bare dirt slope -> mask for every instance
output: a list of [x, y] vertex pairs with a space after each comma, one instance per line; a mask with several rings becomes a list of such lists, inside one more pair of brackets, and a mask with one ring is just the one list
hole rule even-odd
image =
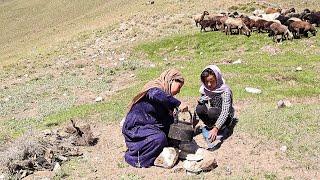
[[[269, 141], [260, 137], [252, 137], [246, 133], [240, 132], [236, 129], [233, 135], [222, 144], [221, 148], [215, 151], [215, 157], [219, 166], [212, 171], [195, 176], [197, 178], [205, 177], [208, 178], [219, 178], [223, 177], [228, 178], [247, 178], [251, 177], [262, 178], [270, 178], [274, 177], [282, 179], [284, 178], [305, 179], [312, 179], [320, 176], [319, 172], [303, 169], [297, 164], [286, 158], [286, 154], [280, 150], [281, 145], [277, 143]], [[176, 172], [172, 169], [165, 169], [157, 167], [138, 169], [127, 165], [123, 158], [124, 153], [126, 149], [121, 132], [120, 128], [118, 124], [95, 124], [93, 130], [99, 138], [98, 144], [93, 147], [83, 149], [84, 153], [84, 157], [78, 161], [82, 162], [76, 166], [76, 170], [70, 171], [70, 177], [77, 179], [79, 178], [92, 179], [96, 178], [101, 179], [117, 179], [122, 178], [141, 179], [185, 179], [187, 176], [185, 172]], [[196, 138], [200, 143], [203, 138], [199, 134]], [[183, 165], [180, 161], [177, 167]]]

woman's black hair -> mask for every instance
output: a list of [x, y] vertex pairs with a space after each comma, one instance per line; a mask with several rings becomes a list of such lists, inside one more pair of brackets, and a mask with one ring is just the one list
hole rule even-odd
[[205, 77], [206, 78], [210, 75], [211, 75], [215, 76], [214, 71], [212, 69], [208, 68], [204, 70], [201, 74], [201, 81], [204, 82], [205, 81]]

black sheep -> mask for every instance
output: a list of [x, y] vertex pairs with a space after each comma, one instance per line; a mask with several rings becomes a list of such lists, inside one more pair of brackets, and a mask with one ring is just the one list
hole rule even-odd
[[319, 26], [320, 22], [320, 13], [310, 13], [303, 17], [304, 20], [306, 20], [312, 24], [316, 24], [316, 26]]

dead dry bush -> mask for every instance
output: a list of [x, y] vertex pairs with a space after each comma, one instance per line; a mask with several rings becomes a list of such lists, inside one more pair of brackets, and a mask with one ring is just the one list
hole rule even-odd
[[65, 131], [60, 131], [58, 130], [55, 132], [47, 130], [37, 134], [31, 130], [26, 133], [20, 138], [0, 149], [0, 170], [9, 175], [9, 178], [16, 179], [21, 179], [37, 171], [44, 171], [42, 170], [52, 171], [57, 166], [67, 161], [74, 156], [81, 156], [82, 154], [77, 146], [92, 146], [97, 143], [98, 139], [93, 137], [93, 134], [89, 125], [85, 125], [80, 127], [76, 126], [75, 122], [71, 120], [72, 125], [65, 128]]

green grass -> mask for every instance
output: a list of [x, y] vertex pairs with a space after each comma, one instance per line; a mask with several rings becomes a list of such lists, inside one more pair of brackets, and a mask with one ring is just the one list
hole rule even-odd
[[[276, 45], [265, 35], [255, 34], [249, 38], [242, 36], [225, 36], [223, 33], [216, 32], [212, 33], [200, 33], [178, 36], [142, 45], [137, 48], [138, 51], [144, 51], [152, 61], [156, 63], [159, 70], [165, 70], [167, 62], [162, 59], [167, 58], [170, 63], [181, 69], [185, 76], [187, 81], [185, 89], [182, 94], [186, 96], [197, 96], [198, 93], [196, 84], [199, 84], [199, 74], [204, 67], [209, 64], [218, 64], [222, 71], [228, 83], [234, 91], [235, 98], [240, 100], [252, 97], [252, 95], [244, 92], [245, 86], [251, 86], [261, 88], [264, 93], [253, 98], [263, 99], [267, 97], [271, 100], [288, 97], [302, 97], [313, 96], [320, 93], [320, 87], [317, 83], [320, 79], [319, 73], [316, 71], [319, 67], [319, 60], [317, 52], [319, 46], [309, 47], [304, 47], [304, 41], [295, 40], [292, 42], [285, 42], [281, 45]], [[275, 55], [271, 55], [267, 52], [260, 50], [266, 46], [279, 49], [279, 53]], [[240, 58], [243, 63], [237, 65], [227, 64], [223, 64], [223, 61], [228, 60], [234, 61]], [[319, 44], [319, 36], [310, 38], [315, 44]], [[303, 71], [297, 73], [294, 69], [299, 66], [303, 67]], [[292, 49], [300, 49], [293, 52]], [[285, 81], [289, 79], [292, 81]]]

